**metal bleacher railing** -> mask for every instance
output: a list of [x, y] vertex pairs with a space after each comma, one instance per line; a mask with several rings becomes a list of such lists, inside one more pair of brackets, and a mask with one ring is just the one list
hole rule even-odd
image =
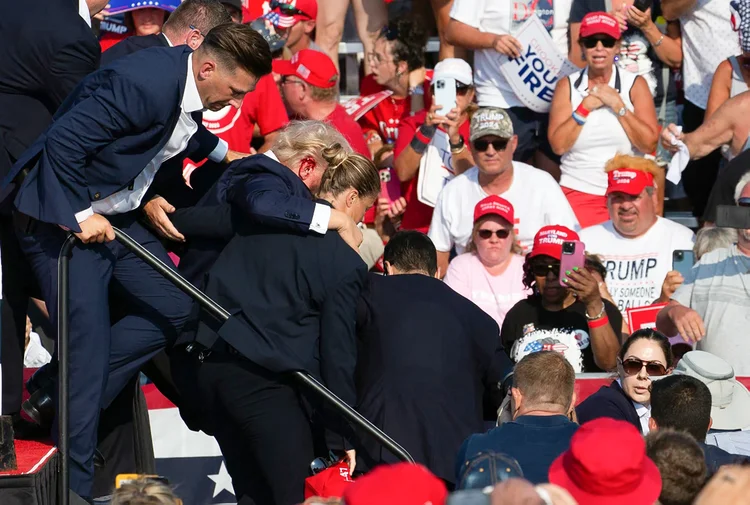
[[[60, 452], [59, 505], [69, 505], [69, 492], [68, 429], [69, 421], [68, 398], [68, 335], [69, 259], [77, 238], [71, 234], [63, 244], [58, 261], [58, 341], [59, 381], [59, 410], [58, 425], [59, 435], [58, 450]], [[381, 444], [401, 461], [414, 463], [413, 457], [398, 443], [337, 396], [310, 374], [302, 371], [291, 372], [301, 385], [315, 392], [341, 415], [363, 432], [377, 439]], [[171, 267], [163, 262], [121, 230], [114, 228], [116, 239], [139, 258], [200, 304], [204, 310], [221, 322], [227, 321], [231, 316], [229, 312], [185, 279]]]

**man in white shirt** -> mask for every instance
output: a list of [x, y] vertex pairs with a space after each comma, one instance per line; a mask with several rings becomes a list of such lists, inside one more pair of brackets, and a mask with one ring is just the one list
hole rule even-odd
[[666, 302], [683, 279], [678, 273], [672, 271], [672, 259], [674, 250], [692, 250], [695, 235], [689, 228], [658, 216], [656, 212], [656, 193], [652, 174], [632, 166], [638, 166], [634, 157], [622, 155], [616, 158], [618, 162], [608, 174], [607, 202], [610, 218], [607, 222], [583, 229], [579, 234], [587, 252], [601, 256], [607, 271], [605, 282], [616, 304], [621, 311], [658, 302]]
[[[546, 28], [561, 55], [568, 55], [568, 21], [572, 0], [515, 1], [511, 2], [492, 0], [454, 0], [450, 13], [450, 21], [446, 29], [446, 38], [449, 43], [475, 51], [475, 81], [478, 104], [483, 107], [497, 107], [505, 109], [512, 120], [515, 131], [518, 136], [518, 147], [513, 158], [556, 173], [560, 157], [555, 155], [547, 140], [548, 113], [537, 112], [529, 108], [514, 91], [499, 67], [509, 58], [518, 58], [523, 48], [514, 36], [529, 17], [537, 16]], [[545, 90], [536, 90], [540, 97], [545, 94]], [[550, 84], [549, 99], [554, 88], [554, 84]]]
[[437, 200], [430, 227], [429, 234], [438, 252], [438, 263], [441, 271], [446, 273], [451, 249], [455, 246], [458, 255], [464, 252], [472, 233], [474, 208], [478, 202], [490, 195], [501, 196], [512, 204], [515, 210], [515, 233], [525, 253], [531, 248], [535, 234], [545, 225], [558, 224], [578, 230], [578, 222], [568, 202], [559, 186], [549, 174], [524, 163], [512, 161], [518, 142], [512, 121], [505, 110], [491, 107], [481, 108], [472, 116], [470, 130], [470, 145], [476, 166], [453, 179], [443, 188]]

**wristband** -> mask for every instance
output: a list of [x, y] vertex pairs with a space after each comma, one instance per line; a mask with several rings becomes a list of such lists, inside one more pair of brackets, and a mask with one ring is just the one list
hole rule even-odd
[[609, 323], [609, 320], [607, 315], [604, 316], [598, 319], [588, 321], [588, 325], [589, 329], [595, 329], [604, 326]]
[[422, 96], [425, 94], [423, 85], [418, 85], [416, 86], [410, 87], [408, 90], [408, 94], [411, 95], [415, 95]]
[[367, 133], [366, 138], [366, 142], [368, 145], [377, 142], [382, 142], [382, 139], [380, 135], [375, 131], [372, 130]]
[[580, 125], [584, 125], [590, 112], [590, 111], [585, 108], [582, 103], [581, 103], [573, 113], [572, 118]]
[[429, 126], [425, 124], [422, 124], [415, 134], [415, 137], [420, 137], [421, 142], [429, 143], [435, 134], [437, 130], [437, 126], [433, 125]]

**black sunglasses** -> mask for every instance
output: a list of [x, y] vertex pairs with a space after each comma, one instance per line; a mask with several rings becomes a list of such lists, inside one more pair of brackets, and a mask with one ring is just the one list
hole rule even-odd
[[473, 142], [473, 145], [476, 151], [481, 152], [485, 152], [491, 144], [496, 151], [502, 151], [506, 149], [509, 139], [502, 139], [494, 140], [490, 141], [482, 139], [478, 139]]
[[644, 361], [637, 358], [629, 358], [621, 362], [624, 372], [629, 376], [637, 375], [645, 366], [648, 376], [662, 376], [666, 375], [667, 371], [664, 365], [658, 362], [652, 361]]
[[278, 0], [271, 0], [270, 5], [271, 9], [278, 9], [282, 14], [287, 15], [301, 15], [310, 18], [308, 14], [296, 8], [288, 3], [282, 2]]
[[510, 230], [504, 229], [499, 229], [494, 231], [486, 229], [480, 229], [477, 233], [480, 238], [484, 240], [490, 239], [494, 233], [498, 239], [503, 239], [507, 238], [510, 234]]
[[547, 277], [548, 274], [552, 273], [555, 278], [559, 277], [559, 273], [561, 265], [558, 263], [547, 264], [541, 263], [537, 263], [535, 264], [531, 264], [531, 270], [532, 274], [536, 277]]
[[580, 39], [585, 48], [590, 49], [597, 47], [598, 42], [602, 43], [603, 47], [608, 48], [613, 48], [617, 41], [617, 40], [611, 37], [606, 36], [602, 37], [588, 37]]

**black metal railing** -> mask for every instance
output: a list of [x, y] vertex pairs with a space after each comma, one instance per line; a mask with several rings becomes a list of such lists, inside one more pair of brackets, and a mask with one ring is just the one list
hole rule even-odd
[[[72, 233], [63, 244], [58, 262], [58, 350], [59, 372], [59, 436], [58, 449], [60, 453], [60, 484], [61, 488], [60, 505], [68, 505], [69, 466], [68, 457], [68, 426], [69, 422], [68, 401], [68, 336], [69, 258], [76, 239]], [[376, 439], [387, 449], [402, 461], [414, 463], [413, 457], [397, 442], [342, 400], [310, 374], [296, 370], [293, 374], [296, 380], [319, 395], [349, 421], [368, 434]], [[121, 230], [114, 228], [116, 239], [139, 258], [200, 304], [204, 310], [221, 322], [227, 321], [231, 316], [223, 307], [194, 286], [177, 272]]]

